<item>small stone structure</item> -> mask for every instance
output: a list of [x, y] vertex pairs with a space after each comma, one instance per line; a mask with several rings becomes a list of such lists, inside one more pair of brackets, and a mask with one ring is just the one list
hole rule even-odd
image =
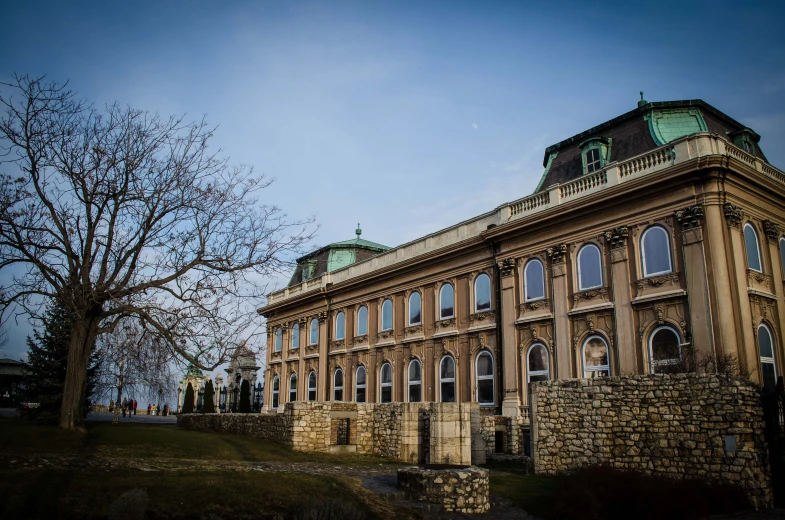
[[188, 385], [191, 384], [193, 391], [193, 403], [194, 409], [196, 409], [199, 392], [207, 379], [200, 369], [199, 369], [194, 365], [190, 365], [183, 379], [178, 382], [178, 400], [177, 409], [178, 413], [183, 407]]
[[414, 467], [399, 469], [397, 473], [398, 487], [404, 492], [404, 496], [410, 500], [424, 501], [442, 505], [445, 511], [467, 513], [485, 513], [490, 509], [489, 492], [489, 475], [488, 470], [470, 466], [471, 467], [437, 469]]
[[721, 375], [691, 373], [687, 374], [661, 374], [542, 382], [535, 385], [532, 404], [534, 453], [534, 468], [537, 473], [554, 474], [585, 466], [600, 464], [678, 479], [685, 478], [701, 479], [733, 484], [745, 489], [756, 507], [771, 507], [772, 491], [763, 431], [763, 419], [758, 386]]

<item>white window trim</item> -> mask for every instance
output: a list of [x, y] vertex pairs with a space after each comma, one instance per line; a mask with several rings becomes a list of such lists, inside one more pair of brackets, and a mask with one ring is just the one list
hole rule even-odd
[[[361, 305], [357, 310], [356, 315], [356, 319], [355, 336], [364, 336], [368, 334], [368, 314], [369, 314], [367, 305]], [[360, 318], [360, 313], [363, 308], [365, 308], [365, 329], [366, 329], [364, 333], [360, 333], [360, 329], [359, 329], [361, 321]]]
[[[345, 316], [345, 312], [339, 310], [335, 317], [335, 340], [341, 340], [345, 339], [345, 325], [346, 321]], [[338, 316], [343, 314], [343, 326], [340, 328], [341, 332], [340, 338], [338, 335], [339, 328], [338, 325]]]
[[[475, 400], [479, 403], [481, 407], [492, 407], [496, 405], [495, 397], [496, 399], [495, 378], [495, 361], [491, 352], [487, 350], [481, 350], [475, 358]], [[493, 398], [491, 402], [481, 403], [479, 399], [479, 381], [492, 380], [492, 394]], [[491, 375], [479, 375], [478, 366], [478, 362], [481, 356], [488, 355], [491, 361]]]
[[[290, 348], [293, 350], [299, 348], [299, 324], [295, 323], [291, 329]], [[297, 341], [295, 343], [295, 336], [297, 337]], [[296, 330], [296, 335], [294, 334]]]
[[[394, 379], [391, 362], [385, 361], [381, 366], [379, 373], [379, 398], [378, 402], [383, 404], [382, 397], [382, 389], [389, 387], [390, 389], [390, 401], [388, 402], [393, 402], [393, 379]], [[382, 374], [384, 370], [385, 366], [389, 366], [390, 372], [390, 382], [388, 383], [383, 382]]]
[[[410, 294], [408, 301], [408, 312], [407, 321], [409, 326], [414, 326], [422, 324], [422, 296], [419, 291], [415, 291]], [[416, 322], [411, 322], [411, 300], [414, 295], [418, 295], [420, 302], [419, 304], [420, 308], [420, 320]]]
[[[451, 283], [447, 282], [442, 284], [439, 291], [439, 305], [438, 312], [439, 320], [451, 319], [455, 317], [455, 288]], [[442, 303], [443, 291], [446, 286], [450, 286], [452, 290], [453, 294], [452, 310], [452, 314], [448, 316], [442, 316]]]
[[[442, 383], [452, 383], [454, 387], [455, 400], [452, 402], [459, 402], [458, 389], [456, 382], [457, 378], [457, 365], [453, 356], [449, 354], [442, 355], [442, 357], [438, 366], [438, 372], [437, 374], [439, 382], [438, 388], [439, 394], [439, 402], [443, 402], [442, 389]], [[442, 364], [448, 359], [452, 360], [453, 364], [454, 372], [454, 377], [450, 378], [442, 378], [441, 371]]]
[[[297, 377], [296, 373], [292, 373], [290, 376], [288, 394], [289, 402], [293, 402], [297, 400]], [[294, 387], [295, 398], [293, 399], [291, 398], [292, 394], [292, 383], [293, 379], [294, 381], [295, 389]]]
[[[422, 368], [422, 363], [416, 358], [412, 358], [407, 366], [407, 402], [411, 402], [411, 386], [420, 386], [420, 399], [419, 403], [423, 401], [422, 386], [422, 377], [423, 373]], [[420, 379], [413, 382], [409, 377], [411, 365], [417, 363], [420, 367]]]
[[[596, 244], [588, 243], [580, 248], [577, 256], [578, 286], [580, 291], [588, 290], [596, 288], [603, 287], [604, 280], [603, 265], [602, 252]], [[600, 283], [597, 285], [584, 287], [582, 281], [581, 256], [588, 248], [595, 248], [597, 251], [599, 259], [599, 263]]]
[[[271, 386], [272, 387], [271, 398], [271, 409], [277, 409], [281, 405], [280, 396], [280, 381], [278, 375], [274, 375]], [[276, 390], [276, 383], [278, 383], [278, 390]], [[278, 405], [274, 406], [276, 399]]]
[[[354, 401], [357, 402], [357, 394], [359, 389], [366, 389], [365, 401], [363, 402], [368, 402], [367, 387], [367, 370], [363, 365], [359, 365], [355, 372], [355, 390]], [[366, 383], [360, 384], [358, 383], [359, 379], [358, 375], [361, 368], [365, 374], [365, 379]]]
[[[393, 303], [390, 298], [385, 298], [382, 303], [380, 317], [381, 326], [380, 327], [380, 331], [384, 332], [385, 331], [389, 331], [393, 329], [394, 319], [394, 312]], [[389, 327], [385, 328], [384, 325], [384, 306], [389, 302], [390, 308], [390, 320], [391, 322]]]
[[[527, 262], [524, 268], [524, 301], [526, 302], [537, 301], [545, 299], [545, 271], [543, 263], [540, 259], [534, 258]], [[528, 295], [528, 290], [529, 286], [527, 274], [530, 266], [535, 263], [539, 264], [542, 275], [542, 294], [544, 295], [534, 298], [530, 298]]]
[[[309, 321], [309, 326], [308, 337], [309, 345], [314, 345], [318, 344], [318, 338], [319, 334], [318, 325], [318, 318], [314, 318]], [[313, 341], [313, 330], [314, 322], [316, 325], [316, 341]]]
[[[670, 237], [667, 229], [659, 225], [655, 225], [647, 228], [643, 233], [640, 240], [641, 256], [642, 270], [644, 278], [665, 274], [673, 272], [673, 263]], [[669, 267], [668, 270], [648, 273], [647, 269], [646, 258], [646, 250], [644, 246], [644, 241], [647, 234], [654, 229], [659, 229], [664, 232], [667, 244], [668, 260]]]
[[[333, 401], [343, 402], [344, 400], [343, 392], [344, 388], [344, 379], [345, 379], [342, 368], [338, 368], [334, 371], [333, 378]], [[336, 383], [336, 379], [339, 372], [341, 373], [342, 379], [341, 385], [339, 387]], [[340, 389], [341, 391], [341, 399], [339, 400], [336, 399], [336, 392]]]
[[[660, 366], [669, 366], [678, 364], [681, 360], [683, 343], [681, 336], [674, 327], [667, 325], [663, 325], [657, 327], [650, 332], [648, 339], [648, 345], [650, 364], [650, 373], [656, 373], [656, 368]], [[675, 334], [679, 345], [679, 358], [660, 361], [655, 361], [653, 353], [653, 339], [657, 332], [664, 329], [669, 330]]]
[[281, 352], [282, 348], [283, 338], [283, 332], [281, 327], [277, 327], [275, 331], [274, 336], [274, 352]]
[[[594, 334], [584, 339], [581, 350], [581, 359], [583, 371], [583, 378], [588, 378], [587, 372], [596, 372], [607, 371], [609, 378], [612, 374], [610, 367], [612, 363], [610, 346], [605, 338], [597, 334]], [[585, 352], [585, 348], [589, 341], [594, 338], [598, 338], [606, 345], [607, 359], [608, 364], [596, 367], [586, 367]]]
[[[551, 377], [550, 372], [550, 353], [548, 349], [544, 344], [540, 342], [536, 342], [529, 347], [526, 352], [526, 364], [527, 382], [527, 386], [530, 382], [530, 376], [544, 375], [548, 376], [549, 381]], [[546, 362], [547, 366], [545, 370], [532, 371], [530, 367], [530, 354], [534, 348], [544, 348], [546, 355]]]
[[[474, 288], [474, 293], [473, 297], [474, 303], [474, 312], [487, 312], [493, 310], [493, 302], [491, 284], [491, 278], [487, 273], [483, 272], [478, 274], [475, 278], [473, 286]], [[478, 301], [478, 295], [477, 284], [479, 280], [483, 276], [488, 279], [488, 294], [489, 306], [487, 309], [479, 310], [477, 305]]]
[[[756, 340], [758, 344], [758, 350], [761, 364], [765, 363], [769, 363], [774, 366], [775, 382], [776, 382], [777, 373], [777, 369], [775, 355], [775, 347], [774, 336], [769, 326], [765, 323], [760, 323], [756, 330]], [[759, 337], [761, 327], [767, 332], [772, 349], [772, 357], [767, 356], [765, 357], [761, 354], [760, 347], [760, 341]]]
[[[752, 270], [763, 274], [763, 261], [760, 248], [760, 239], [758, 234], [754, 226], [750, 222], [746, 222], [743, 228], [742, 233], [744, 239], [747, 265], [747, 267]], [[755, 240], [759, 269], [757, 269], [751, 266], [750, 265], [749, 251], [746, 250], [747, 248], [746, 239], [744, 235], [748, 227], [752, 230]]]
[[[313, 391], [314, 393], [314, 397], [313, 401], [316, 401], [318, 397], [317, 392], [317, 377], [315, 370], [310, 370], [308, 377], [307, 387], [308, 393], [308, 401], [311, 401], [310, 396], [310, 392]], [[313, 374], [313, 379], [314, 387], [311, 386], [311, 376]]]

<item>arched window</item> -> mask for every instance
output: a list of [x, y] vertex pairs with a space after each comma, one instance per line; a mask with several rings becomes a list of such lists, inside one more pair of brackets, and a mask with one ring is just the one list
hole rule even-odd
[[550, 380], [549, 361], [549, 354], [547, 348], [542, 343], [536, 343], [529, 348], [526, 359], [527, 379], [527, 390], [529, 398], [527, 402], [531, 405], [531, 398], [532, 388], [531, 383]]
[[391, 299], [385, 299], [382, 304], [382, 325], [381, 330], [384, 331], [391, 330], [393, 327], [393, 305]]
[[762, 273], [762, 268], [760, 251], [758, 237], [754, 228], [750, 223], [746, 223], [744, 227], [744, 236], [747, 259], [748, 268]]
[[781, 258], [782, 276], [785, 280], [785, 237], [781, 237], [779, 241], [779, 246]]
[[528, 261], [524, 269], [525, 287], [524, 285], [525, 296], [525, 301], [530, 301], [542, 299], [545, 297], [544, 277], [544, 270], [542, 262], [536, 259]]
[[493, 358], [489, 351], [481, 351], [477, 357], [475, 364], [477, 401], [482, 405], [493, 405], [495, 401], [494, 374]]
[[344, 339], [345, 335], [345, 315], [343, 311], [336, 313], [335, 324], [335, 339], [340, 340]]
[[359, 366], [356, 371], [355, 400], [358, 403], [366, 403], [366, 370], [364, 366]]
[[310, 321], [310, 325], [309, 344], [312, 345], [316, 345], [318, 342], [318, 319], [315, 318]]
[[291, 341], [291, 349], [297, 349], [299, 346], [299, 324], [295, 323], [292, 328]]
[[273, 376], [272, 389], [272, 408], [277, 409], [279, 405], [279, 379], [277, 375]]
[[491, 309], [491, 301], [490, 278], [487, 274], [483, 273], [475, 278], [474, 290], [475, 308], [475, 312], [479, 312], [489, 310]]
[[771, 332], [766, 324], [760, 324], [757, 331], [761, 363], [762, 377], [762, 383], [765, 388], [773, 389], [776, 385], [776, 365], [773, 346], [774, 344]]
[[289, 394], [289, 402], [293, 402], [297, 400], [297, 377], [295, 373], [292, 373], [290, 377]]
[[609, 360], [609, 349], [605, 340], [600, 336], [595, 335], [587, 338], [583, 345], [583, 350], [584, 378], [593, 378], [610, 375]]
[[452, 284], [446, 283], [442, 285], [440, 292], [440, 319], [445, 319], [454, 317], [454, 290]]
[[274, 351], [276, 352], [280, 352], [282, 347], [282, 335], [283, 333], [282, 328], [278, 327], [275, 331], [274, 340]]
[[422, 402], [422, 374], [420, 361], [415, 358], [410, 361], [408, 368], [408, 402]]
[[456, 402], [455, 369], [455, 362], [451, 355], [447, 355], [442, 358], [439, 371], [440, 377], [440, 402]]
[[343, 401], [343, 390], [344, 382], [343, 373], [342, 369], [338, 368], [334, 374], [334, 388], [333, 401]]
[[409, 298], [409, 325], [417, 325], [421, 324], [421, 296], [419, 292], [413, 292]]
[[587, 244], [578, 252], [578, 274], [579, 290], [584, 290], [599, 287], [603, 284], [601, 255], [598, 247], [593, 244]]
[[308, 401], [316, 401], [317, 395], [317, 384], [316, 386], [317, 381], [316, 372], [312, 369], [309, 374], [308, 381]]
[[645, 230], [641, 237], [641, 257], [644, 277], [652, 276], [672, 272], [672, 264], [670, 244], [667, 231], [662, 226], [652, 226]]
[[366, 306], [361, 306], [357, 312], [357, 325], [356, 329], [357, 333], [356, 336], [362, 336], [368, 334], [368, 311]]
[[380, 372], [380, 403], [387, 403], [392, 402], [392, 368], [390, 362], [385, 362], [382, 366]]
[[676, 364], [677, 365], [681, 362], [681, 340], [677, 331], [670, 327], [665, 326], [655, 328], [649, 338], [649, 344], [652, 373], [664, 373], [673, 372]]

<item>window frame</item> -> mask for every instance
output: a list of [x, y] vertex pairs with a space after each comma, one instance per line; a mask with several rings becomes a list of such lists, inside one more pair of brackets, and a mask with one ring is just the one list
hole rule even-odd
[[[583, 340], [581, 350], [581, 358], [583, 378], [594, 378], [588, 376], [586, 372], [596, 372], [607, 371], [607, 377], [611, 377], [612, 373], [611, 369], [612, 363], [610, 346], [606, 338], [598, 334], [591, 334]], [[585, 349], [589, 341], [594, 338], [599, 338], [604, 344], [606, 348], [607, 365], [603, 365], [596, 367], [586, 367]]]
[[[603, 168], [603, 161], [601, 148], [597, 146], [592, 146], [584, 151], [583, 156], [584, 154], [585, 174], [587, 175], [595, 173]], [[592, 158], [591, 162], [588, 154], [594, 153], [598, 154], [597, 155], [596, 159]]]
[[[764, 320], [756, 327], [756, 341], [758, 350], [759, 360], [761, 367], [761, 386], [765, 388], [763, 369], [763, 364], [770, 364], [773, 366], [774, 378], [774, 385], [776, 388], [777, 380], [777, 371], [775, 339], [770, 326]], [[761, 351], [760, 340], [760, 333], [761, 329], [765, 330], [768, 335], [772, 355], [764, 357]]]
[[[364, 365], [359, 365], [355, 372], [355, 402], [359, 403], [363, 403], [367, 402], [367, 370]], [[358, 398], [358, 390], [363, 389], [364, 393], [362, 402]], [[360, 370], [362, 370], [364, 375], [364, 381], [361, 385], [359, 382], [360, 378], [359, 377]]]
[[[438, 365], [439, 395], [439, 402], [458, 402], [457, 388], [457, 365], [454, 358], [451, 354], [444, 354], [441, 359]], [[447, 359], [451, 360], [453, 364], [453, 378], [442, 378], [442, 365]], [[451, 401], [444, 401], [443, 390], [443, 384], [453, 384], [453, 393], [454, 399]]]
[[[538, 341], [530, 345], [526, 352], [526, 374], [527, 396], [531, 396], [531, 376], [540, 376], [544, 375], [547, 377], [546, 381], [551, 381], [551, 374], [550, 351], [544, 343]], [[530, 358], [531, 352], [536, 348], [543, 348], [546, 354], [546, 369], [533, 371], [531, 368]], [[531, 405], [531, 400], [529, 399], [529, 405]]]
[[[309, 345], [317, 345], [318, 341], [319, 333], [318, 318], [312, 318], [309, 323]], [[315, 333], [315, 338], [313, 337]]]
[[[393, 402], [393, 386], [394, 376], [393, 372], [392, 365], [389, 361], [384, 361], [381, 366], [379, 370], [379, 403], [389, 403]], [[383, 374], [385, 367], [389, 367], [390, 375], [390, 382], [384, 382]], [[390, 388], [390, 397], [388, 401], [383, 400], [384, 390], [386, 388]]]
[[[418, 291], [413, 291], [409, 296], [407, 304], [408, 304], [408, 308], [407, 319], [409, 326], [415, 326], [422, 325], [422, 294]], [[412, 312], [411, 299], [416, 295], [419, 300], [419, 319], [416, 323], [411, 320], [412, 316]]]
[[[369, 314], [367, 305], [361, 305], [357, 310], [355, 314], [356, 320], [355, 337], [359, 337], [368, 335], [368, 316]], [[360, 319], [360, 314], [363, 309], [365, 310], [365, 317], [364, 322], [365, 330], [362, 334], [360, 331], [361, 320]]]
[[[439, 292], [439, 305], [438, 312], [439, 320], [451, 319], [455, 317], [455, 288], [451, 282], [446, 282], [441, 285]], [[443, 292], [446, 286], [449, 286], [452, 292], [452, 314], [448, 316], [444, 316], [442, 312], [443, 310], [443, 306], [442, 302], [443, 298]]]
[[[335, 340], [345, 340], [345, 311], [338, 311], [335, 316]], [[339, 316], [342, 320], [339, 328]], [[338, 335], [340, 329], [340, 336]]]
[[[474, 313], [487, 312], [493, 310], [492, 286], [491, 282], [491, 278], [489, 274], [485, 272], [480, 272], [475, 278], [473, 286], [474, 292], [473, 298], [474, 302]], [[487, 278], [488, 282], [488, 308], [478, 309], [478, 293], [477, 282], [483, 277]]]
[[295, 323], [291, 328], [290, 349], [295, 350], [299, 348], [299, 323]]
[[[316, 371], [312, 369], [309, 373], [307, 382], [308, 400], [310, 402], [316, 401], [318, 396], [317, 395], [317, 377]], [[311, 386], [311, 381], [313, 375], [313, 386]], [[311, 392], [313, 392], [313, 399], [311, 399]]]
[[274, 333], [274, 352], [281, 352], [282, 348], [283, 332], [282, 327], [278, 326]]
[[[380, 320], [381, 324], [380, 328], [380, 332], [384, 332], [393, 330], [394, 318], [394, 308], [393, 303], [391, 298], [385, 298], [382, 303], [380, 310]], [[389, 327], [385, 327], [384, 319], [385, 315], [384, 309], [386, 304], [389, 304], [390, 310], [390, 322]]]
[[[538, 258], [531, 258], [526, 263], [524, 267], [524, 301], [528, 302], [544, 300], [546, 298], [545, 281], [545, 268], [543, 262]], [[529, 267], [535, 263], [540, 265], [542, 281], [542, 296], [532, 298], [528, 296], [529, 288], [528, 271]]]
[[[746, 257], [747, 268], [762, 274], [764, 273], [763, 265], [763, 261], [760, 244], [760, 238], [754, 225], [748, 220], [744, 225], [742, 231], [744, 242]], [[747, 244], [746, 233], [747, 227], [751, 230], [755, 239], [756, 251], [759, 268], [752, 267], [750, 264], [750, 252]]]
[[[333, 384], [332, 401], [339, 402], [343, 402], [343, 394], [345, 383], [345, 379], [342, 367], [337, 367], [333, 373]], [[342, 385], [338, 386], [336, 380], [339, 373], [341, 377], [341, 384]], [[340, 398], [336, 397], [337, 393], [340, 389]]]
[[[586, 243], [580, 248], [576, 257], [578, 284], [579, 292], [593, 289], [602, 288], [604, 285], [605, 280], [604, 273], [603, 256], [602, 251], [599, 246], [592, 242]], [[593, 247], [597, 251], [599, 263], [599, 270], [600, 280], [598, 285], [584, 287], [582, 281], [583, 275], [581, 267], [581, 258], [585, 251]]]
[[[422, 388], [423, 388], [422, 382], [423, 376], [422, 364], [418, 358], [414, 357], [409, 362], [407, 365], [407, 402], [422, 402], [423, 400]], [[410, 374], [411, 368], [414, 363], [418, 364], [420, 369], [420, 379], [412, 381]], [[420, 399], [417, 401], [411, 401], [411, 390], [413, 386], [419, 386], [420, 394]]]
[[780, 253], [781, 275], [784, 281], [785, 279], [785, 236], [781, 236], [778, 242]]
[[[643, 275], [643, 278], [647, 278], [665, 274], [673, 273], [673, 257], [671, 245], [671, 238], [666, 228], [661, 225], [654, 225], [647, 227], [641, 235], [640, 241], [641, 261], [641, 271]], [[648, 272], [646, 261], [646, 249], [644, 243], [645, 238], [649, 232], [656, 229], [659, 229], [664, 233], [667, 244], [668, 259], [669, 269], [665, 271], [652, 272]]]
[[[487, 348], [479, 351], [475, 358], [475, 398], [481, 407], [494, 407], [496, 404], [495, 370], [495, 360], [493, 355]], [[480, 401], [480, 381], [486, 381], [488, 380], [492, 381], [492, 400], [489, 402], [484, 402]], [[486, 355], [490, 358], [491, 365], [491, 375], [480, 375], [478, 368], [480, 357]]]
[[280, 405], [280, 400], [279, 396], [280, 392], [280, 381], [279, 377], [276, 373], [273, 377], [271, 387], [272, 387], [271, 398], [271, 409], [278, 409]]
[[[670, 366], [678, 364], [681, 360], [682, 354], [683, 341], [681, 335], [673, 326], [664, 324], [656, 327], [649, 333], [647, 342], [648, 346], [650, 365], [650, 373], [654, 374], [658, 373], [655, 369], [659, 366]], [[653, 348], [653, 340], [655, 335], [662, 330], [669, 330], [676, 336], [679, 348], [679, 355], [678, 359], [672, 359], [656, 362], [654, 357]]]
[[[287, 402], [295, 402], [297, 399], [297, 376], [295, 372], [292, 372], [289, 379], [289, 389], [288, 393], [289, 401]], [[292, 389], [292, 381], [294, 381], [294, 389]], [[292, 394], [294, 391], [294, 398], [292, 398]]]

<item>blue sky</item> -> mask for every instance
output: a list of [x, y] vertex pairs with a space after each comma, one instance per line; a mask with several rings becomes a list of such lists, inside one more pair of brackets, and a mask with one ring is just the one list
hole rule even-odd
[[[264, 202], [280, 205], [294, 219], [314, 216], [320, 226], [317, 245], [352, 238], [357, 222], [362, 223], [363, 237], [393, 247], [531, 193], [540, 179], [545, 147], [634, 108], [641, 89], [649, 101], [701, 98], [762, 134], [761, 146], [775, 167], [785, 166], [785, 2], [457, 2], [78, 2], [9, 2], [0, 4], [0, 81], [17, 72], [65, 80], [83, 97], [100, 104], [116, 100], [165, 115], [182, 113], [220, 125], [213, 144], [233, 159], [277, 179], [264, 196]], [[28, 326], [13, 328], [6, 355], [22, 356]]]

